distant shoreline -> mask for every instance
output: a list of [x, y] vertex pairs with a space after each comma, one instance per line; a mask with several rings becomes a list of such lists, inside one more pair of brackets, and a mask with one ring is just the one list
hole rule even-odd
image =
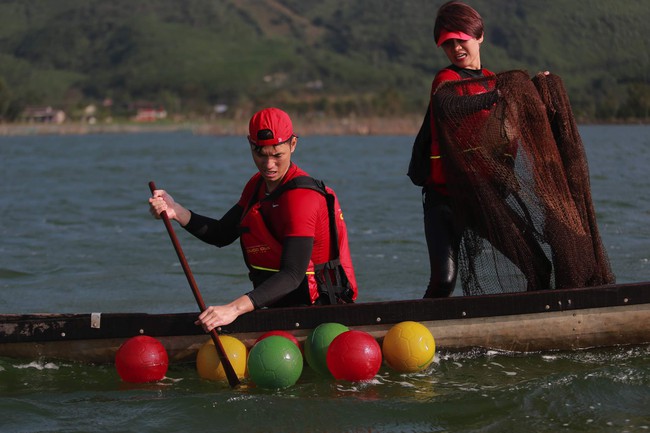
[[[105, 134], [116, 133], [147, 133], [188, 132], [197, 135], [234, 136], [247, 136], [247, 121], [227, 119], [221, 119], [215, 121], [193, 122], [125, 123], [102, 123], [92, 124], [77, 122], [68, 122], [61, 124], [31, 123], [0, 123], [0, 136], [63, 135]], [[423, 117], [413, 115], [404, 117], [336, 118], [308, 119], [294, 118], [294, 131], [298, 136], [323, 135], [341, 136], [348, 135], [389, 136], [414, 136], [418, 133]], [[650, 123], [639, 120], [632, 122], [579, 122], [580, 125], [600, 124], [607, 125], [649, 125]]]
[[[247, 121], [233, 120], [220, 120], [212, 122], [185, 122], [173, 123], [169, 122], [151, 123], [102, 123], [92, 124], [76, 122], [68, 122], [60, 124], [32, 123], [22, 123], [0, 124], [0, 136], [61, 135], [105, 134], [112, 133], [190, 132], [197, 135], [236, 136], [245, 136], [247, 132]], [[294, 119], [294, 130], [297, 135], [416, 135], [422, 122], [422, 117], [411, 116], [396, 118], [356, 118], [298, 119]]]

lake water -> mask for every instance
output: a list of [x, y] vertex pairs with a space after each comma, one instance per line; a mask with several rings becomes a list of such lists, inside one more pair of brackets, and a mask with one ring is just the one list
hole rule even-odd
[[[307, 368], [297, 386], [275, 392], [243, 388], [234, 391], [223, 385], [200, 380], [192, 366], [173, 366], [162, 383], [133, 387], [122, 383], [113, 366], [88, 366], [69, 363], [0, 359], [0, 430], [8, 432], [175, 431], [326, 432], [466, 432], [546, 431], [631, 432], [650, 430], [650, 347], [642, 346], [564, 353], [517, 354], [485, 352], [438, 353], [432, 367], [422, 374], [398, 375], [382, 368], [375, 381], [365, 384], [340, 383], [318, 378]], [[0, 313], [61, 312], [138, 312], [159, 313], [196, 311], [196, 305], [162, 223], [148, 215], [148, 180], [169, 191], [180, 202], [197, 212], [219, 217], [234, 204], [254, 169], [244, 137], [193, 136], [190, 132], [67, 136], [0, 137]], [[301, 137], [293, 160], [315, 177], [323, 179], [337, 191], [349, 226], [351, 248], [360, 287], [359, 302], [420, 298], [424, 292], [428, 276], [427, 252], [423, 234], [420, 192], [405, 176], [413, 137]], [[649, 281], [650, 273], [650, 126], [581, 126], [589, 162], [593, 196], [602, 237], [618, 282]], [[226, 302], [250, 289], [238, 244], [219, 249], [203, 244], [178, 228], [177, 233], [207, 304]]]

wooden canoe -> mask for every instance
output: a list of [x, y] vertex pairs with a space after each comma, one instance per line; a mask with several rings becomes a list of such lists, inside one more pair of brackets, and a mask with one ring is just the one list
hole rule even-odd
[[[324, 322], [336, 322], [371, 333], [379, 341], [394, 324], [408, 320], [420, 322], [430, 329], [439, 349], [461, 350], [477, 348], [519, 352], [569, 350], [608, 346], [650, 343], [650, 281], [585, 288], [464, 297], [373, 302], [330, 306], [266, 309], [253, 312], [240, 317], [232, 324], [220, 329], [221, 333], [234, 336], [250, 347], [261, 333], [271, 330], [287, 330], [303, 341], [312, 329]], [[196, 353], [202, 344], [210, 339], [195, 323], [197, 312], [167, 314], [113, 313], [61, 314], [0, 314], [0, 356], [13, 358], [66, 360], [93, 363], [112, 363], [119, 346], [128, 338], [138, 335], [148, 335], [159, 339], [166, 348], [171, 362], [194, 361]]]

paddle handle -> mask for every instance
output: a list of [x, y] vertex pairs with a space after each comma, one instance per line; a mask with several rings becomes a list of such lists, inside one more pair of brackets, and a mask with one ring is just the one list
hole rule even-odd
[[[192, 290], [193, 294], [201, 312], [205, 310], [206, 306], [192, 273], [166, 211], [162, 211], [161, 216], [178, 257], [188, 282]], [[227, 355], [216, 330], [212, 329], [210, 333], [228, 381], [230, 386], [234, 388], [239, 385], [240, 381]], [[152, 194], [157, 189], [154, 181], [149, 181], [149, 187]]]

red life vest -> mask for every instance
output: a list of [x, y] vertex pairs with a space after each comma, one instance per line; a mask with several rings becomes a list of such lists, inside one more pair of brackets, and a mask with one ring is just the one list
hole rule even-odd
[[[436, 122], [436, 117], [433, 111], [434, 104], [430, 103], [431, 116], [430, 116], [432, 136], [430, 152], [430, 166], [429, 177], [426, 183], [432, 185], [442, 192], [446, 192], [446, 178], [444, 173]], [[454, 81], [464, 79], [457, 71], [447, 68], [439, 72], [432, 83], [431, 98], [433, 102], [433, 96], [441, 83], [447, 81]], [[471, 95], [488, 92], [492, 89], [486, 89], [483, 85], [474, 83], [459, 87], [465, 95]], [[484, 76], [492, 76], [495, 74], [485, 69], [482, 70]], [[485, 110], [477, 115], [487, 117], [488, 110]]]
[[[290, 189], [299, 188], [311, 189], [320, 193], [325, 197], [328, 208], [330, 240], [330, 260], [325, 263], [315, 263], [310, 259], [306, 274], [311, 302], [313, 303], [322, 296], [321, 303], [326, 304], [351, 302], [357, 298], [357, 286], [348, 244], [347, 230], [339, 203], [334, 191], [323, 183], [308, 176], [297, 176], [276, 188], [271, 194], [261, 200], [257, 200], [257, 191], [254, 195], [240, 222], [240, 241], [247, 266], [251, 275], [262, 273], [272, 274], [279, 271], [282, 252], [282, 245], [270, 232], [260, 211], [261, 205], [263, 201], [276, 199], [282, 193]], [[262, 183], [261, 179], [258, 190]]]

